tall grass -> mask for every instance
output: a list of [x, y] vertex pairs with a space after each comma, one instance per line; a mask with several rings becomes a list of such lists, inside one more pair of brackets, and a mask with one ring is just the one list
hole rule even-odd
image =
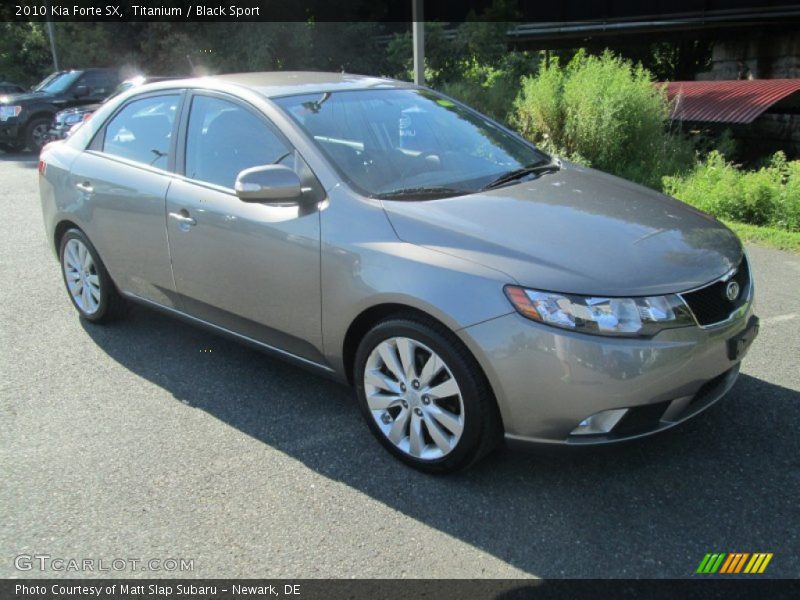
[[800, 232], [800, 161], [788, 162], [782, 152], [776, 153], [765, 167], [755, 171], [743, 171], [726, 161], [722, 154], [715, 151], [710, 153], [705, 161], [698, 163], [688, 175], [663, 177], [664, 192], [720, 218], [742, 223], [765, 226], [792, 232]]
[[523, 77], [521, 90], [514, 103], [513, 124], [527, 137], [544, 148], [565, 157], [655, 188], [660, 188], [662, 176], [687, 170], [695, 157], [691, 143], [668, 127], [670, 107], [663, 90], [653, 85], [651, 74], [640, 65], [635, 65], [606, 51], [598, 57], [579, 52], [564, 68], [555, 61], [548, 66], [541, 65], [537, 76]]

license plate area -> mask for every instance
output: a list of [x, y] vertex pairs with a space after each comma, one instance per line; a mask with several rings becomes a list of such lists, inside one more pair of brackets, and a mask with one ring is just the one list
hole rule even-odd
[[744, 357], [759, 331], [759, 318], [752, 316], [744, 330], [727, 340], [727, 344], [728, 358], [732, 361], [739, 360]]

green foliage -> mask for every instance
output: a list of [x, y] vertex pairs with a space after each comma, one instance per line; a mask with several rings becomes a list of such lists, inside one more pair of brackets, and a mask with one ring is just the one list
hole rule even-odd
[[509, 124], [514, 100], [518, 92], [520, 79], [523, 74], [535, 72], [536, 62], [530, 54], [521, 52], [509, 52], [493, 64], [480, 63], [477, 59], [463, 62], [461, 77], [455, 81], [445, 82], [435, 86], [439, 90], [465, 103], [496, 120]]
[[[425, 22], [424, 26], [425, 50], [425, 75], [427, 84], [435, 87], [445, 82], [459, 79], [461, 71], [455, 42], [446, 35], [443, 24], [438, 22]], [[387, 47], [387, 59], [390, 75], [397, 78], [409, 80], [413, 79], [413, 44], [411, 32], [406, 32], [402, 34], [395, 34]]]
[[438, 89], [442, 92], [462, 102], [499, 122], [507, 123], [511, 104], [518, 88], [513, 82], [504, 78], [496, 80], [490, 85], [482, 86], [472, 81], [459, 81], [440, 85]]
[[742, 171], [726, 161], [721, 153], [713, 151], [704, 162], [698, 163], [687, 176], [667, 176], [663, 182], [665, 192], [683, 201], [720, 218], [743, 223], [768, 226], [794, 232], [800, 231], [800, 161], [787, 162], [785, 155], [781, 152], [776, 153], [767, 165], [756, 171]]
[[[373, 22], [338, 23], [290, 22], [264, 22], [242, 23], [212, 22], [193, 23], [159, 22], [116, 23], [111, 22], [60, 22], [55, 24], [55, 34], [61, 69], [112, 66], [121, 68], [124, 75], [139, 73], [178, 75], [268, 70], [301, 69], [338, 71], [343, 70], [354, 73], [382, 73], [388, 69], [386, 54], [379, 48], [375, 39], [381, 32], [381, 25]], [[45, 23], [0, 23], [0, 75], [23, 84], [33, 84], [53, 69]]]
[[46, 31], [44, 23], [25, 22], [21, 23], [11, 22], [0, 22], [0, 80], [7, 80], [22, 85], [29, 86], [35, 84], [51, 71], [50, 53]]
[[669, 106], [663, 91], [652, 84], [652, 76], [640, 65], [635, 65], [606, 51], [601, 56], [592, 56], [580, 51], [564, 69], [554, 59], [549, 66], [541, 65], [538, 75], [523, 78], [521, 91], [515, 102], [513, 122], [525, 136], [552, 152], [652, 187], [658, 187], [662, 176], [679, 172], [690, 165], [693, 157], [692, 145], [680, 135], [667, 129]]

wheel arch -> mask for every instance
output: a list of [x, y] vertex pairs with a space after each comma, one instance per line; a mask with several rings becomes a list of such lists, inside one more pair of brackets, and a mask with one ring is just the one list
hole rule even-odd
[[25, 131], [29, 127], [30, 123], [37, 119], [41, 119], [43, 118], [51, 120], [55, 117], [55, 111], [43, 109], [40, 108], [33, 112], [27, 119], [25, 125]]
[[53, 238], [54, 248], [57, 255], [59, 254], [61, 239], [66, 232], [71, 229], [76, 229], [80, 231], [85, 235], [87, 235], [80, 226], [68, 219], [63, 219], [58, 222], [54, 230]]
[[[345, 376], [348, 383], [353, 386], [353, 371], [355, 359], [359, 344], [369, 330], [379, 323], [390, 318], [404, 317], [426, 321], [432, 321], [442, 328], [449, 332], [462, 344], [464, 348], [472, 357], [488, 384], [489, 379], [477, 356], [449, 325], [429, 312], [413, 306], [397, 302], [386, 302], [368, 307], [356, 316], [350, 324], [344, 337], [342, 348], [342, 358]], [[489, 385], [490, 391], [493, 386]]]

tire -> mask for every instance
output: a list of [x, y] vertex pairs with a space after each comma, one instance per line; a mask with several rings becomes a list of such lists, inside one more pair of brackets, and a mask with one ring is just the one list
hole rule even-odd
[[62, 237], [59, 244], [59, 256], [63, 280], [69, 297], [81, 317], [91, 322], [100, 324], [114, 321], [125, 315], [126, 303], [119, 293], [94, 247], [84, 233], [78, 229], [69, 229]]
[[17, 143], [13, 142], [0, 142], [0, 149], [7, 153], [17, 153], [23, 150], [23, 146]]
[[[371, 431], [390, 453], [412, 467], [430, 473], [445, 473], [465, 469], [479, 460], [496, 447], [502, 432], [500, 416], [489, 383], [473, 356], [455, 335], [436, 321], [412, 314], [390, 318], [373, 327], [363, 338], [356, 353], [353, 376], [359, 406]], [[434, 354], [442, 362], [431, 368], [428, 363]], [[413, 360], [402, 360], [402, 355], [413, 356]], [[414, 364], [409, 373], [407, 364]], [[390, 369], [389, 362], [397, 361]], [[454, 388], [458, 393], [450, 395]]]
[[47, 118], [35, 118], [25, 127], [25, 146], [32, 152], [39, 153], [47, 141], [47, 135], [50, 128], [51, 119]]

